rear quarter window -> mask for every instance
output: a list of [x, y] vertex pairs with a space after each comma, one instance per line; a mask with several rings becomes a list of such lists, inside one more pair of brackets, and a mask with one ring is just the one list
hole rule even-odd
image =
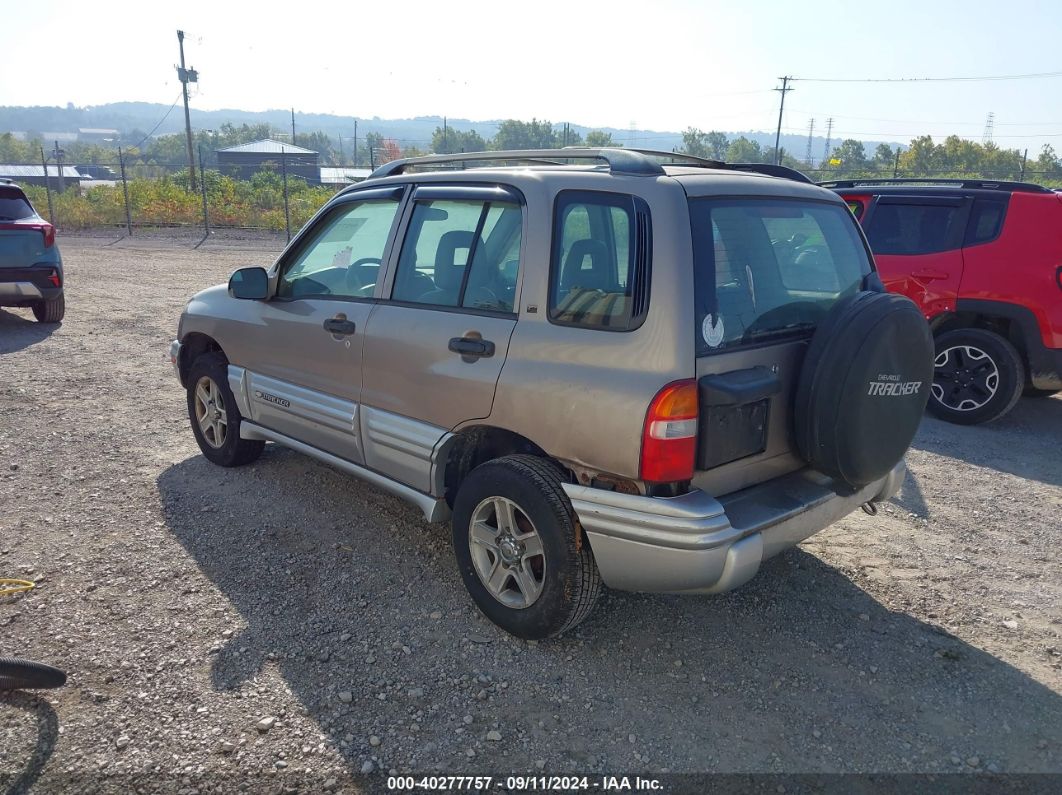
[[19, 189], [5, 188], [0, 188], [0, 221], [10, 221], [36, 217], [36, 213], [23, 193]]

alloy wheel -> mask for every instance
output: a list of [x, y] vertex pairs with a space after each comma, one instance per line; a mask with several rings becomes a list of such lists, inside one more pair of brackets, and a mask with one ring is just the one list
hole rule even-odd
[[521, 609], [529, 607], [541, 596], [544, 585], [546, 559], [542, 540], [530, 518], [514, 501], [501, 497], [489, 497], [478, 504], [472, 515], [469, 537], [470, 552], [477, 576], [492, 596], [507, 607]]
[[210, 446], [218, 449], [224, 446], [227, 436], [227, 412], [220, 389], [213, 379], [204, 375], [196, 384], [194, 395], [194, 405], [196, 420], [203, 437]]
[[934, 379], [931, 389], [933, 397], [944, 407], [958, 411], [971, 411], [981, 408], [994, 397], [999, 386], [1000, 374], [995, 362], [986, 352], [974, 346], [962, 345], [947, 348], [937, 354], [935, 361]]

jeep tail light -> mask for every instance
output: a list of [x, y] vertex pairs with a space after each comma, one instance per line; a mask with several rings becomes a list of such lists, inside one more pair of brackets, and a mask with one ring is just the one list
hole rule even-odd
[[698, 388], [695, 379], [672, 382], [659, 391], [650, 404], [646, 416], [643, 432], [640, 471], [640, 479], [650, 482], [670, 482], [690, 480], [694, 475], [698, 425]]

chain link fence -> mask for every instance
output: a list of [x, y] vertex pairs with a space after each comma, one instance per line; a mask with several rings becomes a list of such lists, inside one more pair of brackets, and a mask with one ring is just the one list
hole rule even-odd
[[249, 174], [245, 171], [226, 173], [226, 167], [196, 168], [194, 184], [187, 163], [127, 163], [123, 160], [81, 167], [81, 178], [73, 177], [65, 167], [62, 181], [52, 167], [46, 180], [17, 180], [40, 213], [50, 212], [52, 223], [62, 232], [107, 228], [122, 229], [131, 236], [138, 230], [181, 229], [201, 229], [205, 235], [214, 229], [258, 230], [285, 233], [289, 239], [330, 197], [354, 181], [347, 179], [337, 184], [324, 184], [295, 172], [283, 161], [263, 163]]
[[[63, 185], [50, 169], [47, 184], [22, 184], [33, 203], [42, 213], [47, 207], [53, 224], [63, 232], [108, 228], [123, 229], [129, 236], [142, 229], [201, 229], [206, 236], [213, 229], [258, 230], [285, 233], [288, 239], [334, 194], [353, 182], [349, 177], [338, 184], [322, 184], [299, 173], [284, 161], [266, 162], [250, 174], [245, 166], [227, 172], [225, 166], [197, 170], [194, 186], [186, 163], [127, 163], [121, 158], [113, 162], [81, 167], [94, 178], [63, 178]], [[848, 171], [842, 168], [807, 169], [805, 173], [815, 181], [903, 178], [917, 179], [1020, 180], [1060, 186], [1056, 172], [1004, 170], [997, 172], [969, 172], [946, 170], [912, 172], [896, 169]], [[343, 169], [325, 169], [331, 174]]]

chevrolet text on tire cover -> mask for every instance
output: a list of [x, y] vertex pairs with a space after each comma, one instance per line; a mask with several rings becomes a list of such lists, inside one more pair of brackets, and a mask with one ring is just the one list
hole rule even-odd
[[457, 569], [478, 608], [497, 625], [522, 638], [559, 635], [587, 618], [602, 588], [709, 595], [736, 588], [756, 574], [762, 563], [854, 510], [892, 497], [904, 478], [903, 456], [914, 436], [934, 379], [934, 343], [922, 315], [908, 299], [884, 293], [862, 232], [841, 198], [789, 169], [627, 149], [565, 149], [461, 154], [394, 161], [329, 201], [269, 268], [245, 268], [192, 298], [181, 318], [170, 359], [185, 390], [193, 433], [206, 458], [224, 467], [250, 463], [270, 440], [316, 458], [414, 503], [429, 522], [450, 522]]

